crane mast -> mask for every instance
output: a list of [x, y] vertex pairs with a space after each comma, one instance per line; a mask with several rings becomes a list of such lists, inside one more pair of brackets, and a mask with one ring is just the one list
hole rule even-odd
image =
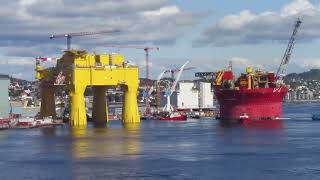
[[292, 52], [294, 46], [296, 41], [296, 37], [298, 32], [298, 30], [302, 22], [300, 19], [301, 18], [298, 18], [295, 24], [294, 29], [288, 44], [287, 48], [283, 57], [280, 65], [277, 71], [276, 78], [277, 76], [277, 83], [283, 83], [284, 76], [285, 76], [288, 64], [289, 63]]
[[149, 70], [149, 50], [158, 50], [159, 52], [160, 48], [156, 46], [149, 46], [133, 45], [120, 45], [104, 44], [106, 45], [102, 45], [106, 47], [121, 48], [126, 48], [143, 49], [145, 52], [145, 58], [146, 74], [146, 79], [150, 79]]
[[[151, 96], [151, 95], [155, 89], [153, 88], [155, 87], [151, 86], [147, 95], [145, 99], [146, 103], [146, 106], [145, 115], [150, 115], [151, 113], [151, 106], [149, 101]], [[165, 71], [162, 72], [158, 75], [156, 83], [157, 93], [159, 92], [159, 84], [161, 79], [165, 73]]]

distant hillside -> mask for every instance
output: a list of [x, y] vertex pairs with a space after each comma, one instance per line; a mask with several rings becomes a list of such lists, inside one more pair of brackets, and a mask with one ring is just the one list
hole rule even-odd
[[11, 83], [16, 82], [20, 84], [23, 84], [34, 83], [34, 81], [30, 81], [17, 78], [12, 77], [8, 77], [10, 78], [10, 81]]
[[312, 69], [309, 71], [305, 72], [297, 74], [298, 73], [292, 73], [287, 75], [285, 79], [288, 81], [290, 81], [294, 79], [297, 80], [320, 80], [320, 69]]

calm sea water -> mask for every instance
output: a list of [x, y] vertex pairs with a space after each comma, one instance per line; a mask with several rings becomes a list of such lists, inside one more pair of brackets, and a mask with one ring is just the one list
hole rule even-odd
[[244, 179], [261, 180], [281, 179], [285, 180], [308, 179], [320, 179], [320, 122], [311, 121], [310, 114], [320, 110], [320, 103], [301, 103], [297, 104], [284, 104], [284, 115], [292, 119], [284, 120], [282, 128], [228, 127], [223, 127], [215, 120], [210, 119], [202, 120], [191, 119], [186, 122], [176, 122], [142, 121], [140, 127], [122, 127], [119, 121], [111, 121], [108, 128], [95, 129], [91, 126], [85, 129], [71, 129], [67, 127], [62, 127], [39, 129], [0, 131], [0, 179], [31, 179], [115, 179]]

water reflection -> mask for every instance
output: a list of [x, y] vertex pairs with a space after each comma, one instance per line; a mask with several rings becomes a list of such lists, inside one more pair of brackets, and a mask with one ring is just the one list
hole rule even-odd
[[[123, 155], [135, 155], [140, 153], [140, 128], [138, 124], [134, 126], [126, 126], [122, 128], [113, 129], [109, 128], [71, 128], [72, 142], [72, 155], [74, 159], [93, 158], [111, 158]], [[130, 157], [135, 157], [133, 156], [127, 156]]]
[[6, 132], [5, 131], [1, 131], [0, 129], [0, 140], [3, 140], [7, 138], [8, 136]]
[[256, 120], [258, 121], [253, 121], [247, 124], [245, 124], [245, 127], [248, 128], [255, 128], [272, 129], [283, 129], [284, 127], [284, 125], [283, 120]]
[[252, 128], [253, 129], [259, 128], [266, 129], [282, 129], [284, 128], [284, 124], [283, 120], [254, 120], [247, 123], [245, 124], [233, 122], [231, 123], [228, 121], [219, 121], [220, 127], [225, 128], [243, 127], [248, 129]]
[[221, 135], [222, 139], [221, 139], [223, 143], [230, 144], [235, 144], [252, 145], [252, 150], [254, 153], [256, 148], [259, 150], [260, 146], [269, 145], [277, 145], [282, 144], [286, 136], [286, 132], [284, 124], [285, 122], [281, 120], [260, 120], [258, 121], [253, 121], [247, 124], [232, 123], [234, 124], [220, 122], [220, 126], [218, 126], [217, 132]]

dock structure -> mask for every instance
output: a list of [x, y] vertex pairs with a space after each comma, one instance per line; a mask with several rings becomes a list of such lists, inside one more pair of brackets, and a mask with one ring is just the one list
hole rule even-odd
[[36, 67], [36, 78], [40, 81], [41, 89], [41, 106], [40, 113], [42, 117], [51, 116], [56, 116], [54, 97], [55, 92], [59, 90], [61, 86], [65, 86], [69, 92], [71, 100], [70, 107], [70, 126], [86, 126], [87, 123], [84, 96], [84, 94], [86, 87], [91, 86], [93, 90], [93, 106], [92, 117], [96, 124], [105, 124], [107, 121], [107, 104], [105, 96], [106, 92], [108, 86], [119, 86], [124, 92], [124, 98], [122, 116], [122, 124], [135, 124], [140, 122], [137, 100], [138, 86], [138, 67], [124, 61], [124, 56], [120, 54], [91, 54], [85, 51], [75, 50], [65, 51], [64, 55], [59, 59], [58, 59], [55, 67], [43, 69], [38, 61]]

